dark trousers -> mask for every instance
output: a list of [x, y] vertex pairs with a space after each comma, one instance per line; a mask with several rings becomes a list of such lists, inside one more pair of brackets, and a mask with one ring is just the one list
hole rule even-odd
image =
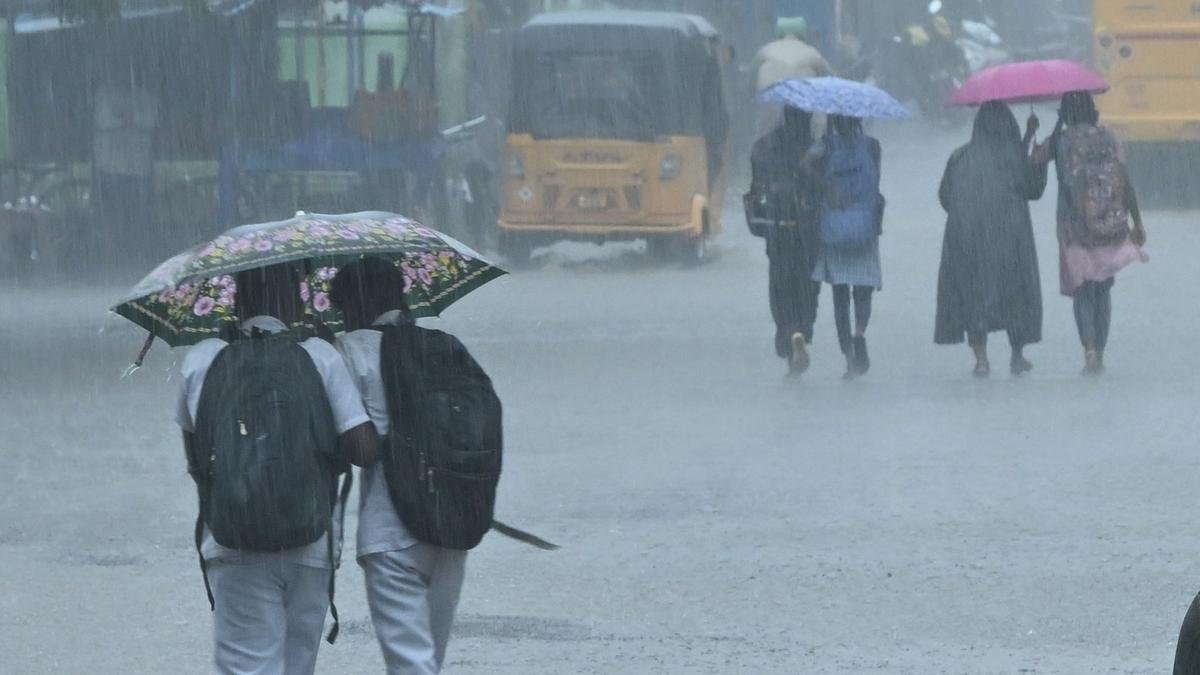
[[833, 289], [835, 320], [840, 347], [844, 353], [849, 353], [853, 346], [853, 335], [850, 323], [851, 302], [853, 298], [853, 307], [856, 326], [865, 330], [869, 322], [871, 313], [874, 288], [869, 286], [834, 285]]
[[817, 304], [821, 296], [821, 283], [812, 280], [812, 264], [814, 257], [815, 246], [809, 246], [803, 241], [790, 235], [768, 239], [767, 254], [770, 260], [768, 291], [770, 299], [770, 314], [775, 320], [775, 352], [781, 358], [792, 359], [792, 335], [803, 332], [805, 339], [812, 340], [812, 326], [817, 322]]
[[1086, 282], [1076, 290], [1073, 299], [1075, 318], [1081, 342], [1085, 349], [1103, 351], [1108, 341], [1112, 313], [1111, 292], [1115, 280], [1110, 279], [1102, 282]]

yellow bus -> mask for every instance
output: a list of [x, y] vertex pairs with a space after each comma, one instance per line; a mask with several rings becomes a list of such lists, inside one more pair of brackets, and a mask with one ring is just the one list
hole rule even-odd
[[1150, 143], [1200, 140], [1200, 0], [1093, 0], [1094, 42], [1093, 46], [1094, 64], [1111, 84], [1111, 92], [1097, 99], [1105, 124], [1127, 142]]

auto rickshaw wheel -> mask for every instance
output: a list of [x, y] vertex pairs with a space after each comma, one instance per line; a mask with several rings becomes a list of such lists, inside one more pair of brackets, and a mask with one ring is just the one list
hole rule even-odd
[[698, 265], [704, 263], [708, 256], [708, 248], [707, 237], [703, 235], [697, 236], [689, 234], [685, 235], [659, 236], [647, 238], [647, 251], [650, 256], [658, 260], [686, 265]]

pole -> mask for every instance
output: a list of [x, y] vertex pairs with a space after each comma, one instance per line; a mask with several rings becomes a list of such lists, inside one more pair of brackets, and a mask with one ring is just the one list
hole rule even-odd
[[229, 67], [229, 83], [225, 124], [225, 131], [222, 144], [218, 174], [218, 218], [217, 229], [226, 229], [235, 225], [240, 216], [238, 206], [240, 198], [240, 158], [238, 112], [238, 91], [240, 84], [241, 62], [244, 56], [243, 42], [240, 38], [241, 29], [240, 20], [235, 18], [230, 32]]

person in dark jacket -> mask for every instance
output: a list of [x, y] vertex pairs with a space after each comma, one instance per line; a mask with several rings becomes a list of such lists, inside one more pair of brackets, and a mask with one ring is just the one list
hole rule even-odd
[[1194, 599], [1186, 613], [1179, 633], [1173, 671], [1173, 675], [1200, 675], [1200, 593]]
[[990, 102], [983, 105], [976, 118], [971, 142], [955, 151], [948, 162], [939, 191], [940, 202], [948, 214], [943, 245], [937, 297], [935, 340], [936, 344], [961, 344], [965, 336], [976, 356], [975, 376], [984, 378], [990, 374], [987, 346], [988, 332], [1006, 330], [1012, 350], [1010, 369], [1017, 376], [1033, 368], [1022, 352], [1025, 346], [1042, 340], [1042, 301], [1038, 263], [1028, 201], [1041, 198], [1047, 183], [1046, 167], [1029, 161], [1028, 145], [1037, 129], [1037, 117], [1030, 117], [1024, 140], [1012, 111], [1002, 103]]
[[752, 182], [749, 198], [756, 217], [751, 219], [751, 232], [765, 239], [769, 265], [769, 296], [771, 312], [776, 324], [775, 346], [777, 354], [788, 361], [790, 375], [800, 375], [811, 365], [807, 346], [812, 338], [821, 285], [811, 279], [814, 260], [819, 248], [813, 187], [804, 167], [804, 159], [812, 143], [811, 117], [809, 113], [789, 107], [785, 110], [783, 120], [777, 127], [756, 142], [752, 151]]

